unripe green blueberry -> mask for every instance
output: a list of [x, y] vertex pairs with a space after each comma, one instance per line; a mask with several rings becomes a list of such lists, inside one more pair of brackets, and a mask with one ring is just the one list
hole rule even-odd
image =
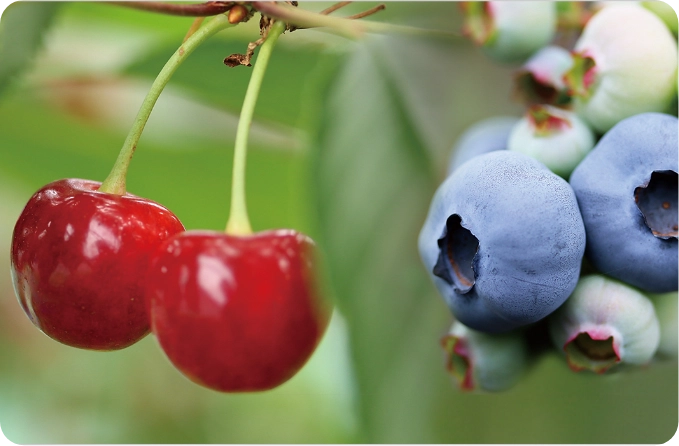
[[530, 108], [525, 115], [514, 127], [508, 141], [508, 150], [519, 152], [532, 157], [543, 163], [551, 170], [562, 177], [567, 178], [584, 157], [591, 151], [595, 144], [595, 139], [593, 133], [587, 125], [572, 112], [548, 105], [537, 105]]
[[476, 391], [497, 392], [507, 390], [518, 382], [527, 367], [529, 360], [528, 349], [525, 341], [519, 331], [500, 334], [488, 334], [471, 329], [456, 320], [451, 327], [447, 336], [442, 338], [441, 343], [446, 353], [446, 367], [461, 390]]
[[477, 44], [481, 46], [486, 54], [493, 59], [502, 62], [522, 62], [533, 53], [550, 42], [554, 36], [557, 18], [555, 3], [546, 1], [489, 1], [485, 2], [463, 2], [461, 5], [465, 14], [465, 20], [463, 32]]
[[591, 275], [581, 279], [574, 291], [563, 306], [550, 316], [549, 323], [550, 334], [554, 345], [565, 353], [570, 368], [575, 371], [586, 370], [602, 373], [619, 364], [643, 365], [649, 362], [658, 349], [660, 334], [659, 323], [653, 305], [649, 299], [638, 291], [622, 283], [600, 275]]
[[666, 358], [677, 358], [679, 347], [679, 327], [678, 320], [679, 310], [678, 299], [679, 297], [677, 292], [670, 292], [661, 294], [646, 294], [653, 302], [660, 326], [660, 341], [657, 354]]
[[663, 1], [655, 0], [651, 1], [641, 1], [642, 6], [656, 14], [667, 26], [673, 34], [677, 35], [679, 28], [677, 14], [671, 6]]
[[574, 97], [575, 111], [596, 130], [602, 133], [606, 132], [622, 119], [645, 112], [664, 112], [668, 107], [675, 91], [677, 71], [677, 43], [665, 24], [654, 14], [639, 5], [633, 4], [624, 4], [613, 7], [604, 7], [590, 19], [574, 48], [574, 65], [564, 77]]
[[515, 92], [518, 99], [530, 105], [537, 104], [546, 104], [563, 106], [569, 104], [571, 100], [567, 87], [564, 81], [564, 74], [573, 66], [573, 57], [569, 51], [559, 46], [546, 46], [533, 55], [514, 76]]

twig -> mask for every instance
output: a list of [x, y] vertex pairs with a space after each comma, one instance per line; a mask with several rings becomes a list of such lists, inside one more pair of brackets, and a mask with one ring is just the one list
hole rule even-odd
[[204, 17], [217, 15], [226, 12], [236, 3], [232, 1], [210, 1], [199, 4], [186, 4], [140, 1], [110, 1], [106, 3], [145, 11], [161, 13], [170, 15], [192, 17]]
[[349, 20], [327, 16], [296, 8], [289, 7], [283, 4], [279, 4], [255, 1], [252, 6], [264, 15], [283, 21], [298, 28], [310, 28], [322, 26], [328, 27], [349, 38], [359, 38], [365, 31], [355, 22]]
[[382, 4], [381, 4], [374, 7], [360, 13], [359, 13], [346, 17], [346, 19], [354, 20], [363, 18], [369, 16], [386, 8], [386, 5]]
[[351, 1], [343, 1], [335, 4], [325, 9], [318, 14], [327, 15], [328, 15], [337, 10], [352, 3]]

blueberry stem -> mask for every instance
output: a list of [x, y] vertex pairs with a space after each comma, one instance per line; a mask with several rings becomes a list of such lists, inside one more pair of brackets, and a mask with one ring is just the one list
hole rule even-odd
[[226, 15], [221, 14], [209, 21], [206, 25], [199, 29], [188, 38], [169, 59], [154, 81], [142, 104], [129, 133], [111, 171], [99, 190], [103, 192], [121, 195], [126, 192], [126, 177], [130, 162], [147, 121], [158, 98], [174, 73], [184, 60], [201, 44], [211, 36], [224, 29], [231, 26]]
[[246, 92], [237, 128], [234, 153], [230, 213], [225, 232], [232, 235], [246, 235], [252, 233], [247, 211], [245, 192], [246, 157], [249, 133], [257, 100], [272, 51], [279, 37], [285, 30], [286, 24], [281, 21], [275, 21], [269, 30], [265, 41], [261, 46]]

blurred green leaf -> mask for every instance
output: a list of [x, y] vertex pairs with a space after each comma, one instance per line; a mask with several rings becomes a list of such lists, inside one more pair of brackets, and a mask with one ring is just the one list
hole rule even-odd
[[0, 20], [0, 71], [0, 95], [5, 90], [16, 76], [27, 67], [41, 46], [46, 32], [52, 22], [62, 3], [58, 2], [15, 2], [6, 8]]
[[[223, 64], [224, 58], [234, 53], [244, 53], [248, 44], [238, 40], [222, 41], [212, 40], [207, 42], [191, 55], [173, 77], [170, 84], [181, 88], [194, 95], [205, 103], [238, 113], [242, 105], [252, 68], [242, 66], [231, 68]], [[255, 119], [263, 119], [294, 126], [298, 124], [302, 98], [307, 78], [317, 62], [319, 55], [319, 49], [286, 47], [283, 41], [272, 55], [255, 112]], [[176, 49], [176, 44], [159, 49], [126, 69], [127, 75], [155, 77], [169, 57]], [[253, 41], [258, 36], [253, 34]], [[252, 63], [256, 63], [256, 56]]]
[[[313, 171], [322, 247], [326, 251], [340, 310], [348, 320], [361, 404], [361, 413], [366, 442], [427, 442], [436, 438], [427, 435], [428, 427], [421, 408], [429, 404], [422, 400], [421, 385], [431, 378], [421, 376], [437, 358], [436, 338], [446, 319], [444, 308], [431, 295], [431, 287], [422, 273], [414, 239], [428, 204], [422, 198], [430, 194], [434, 187], [430, 158], [422, 130], [411, 118], [392, 74], [379, 57], [381, 51], [394, 50], [394, 39], [376, 38], [364, 45], [360, 43], [353, 54], [343, 62], [342, 70], [324, 95], [324, 110], [319, 122], [320, 128], [313, 145]], [[405, 374], [414, 379], [403, 379]]]

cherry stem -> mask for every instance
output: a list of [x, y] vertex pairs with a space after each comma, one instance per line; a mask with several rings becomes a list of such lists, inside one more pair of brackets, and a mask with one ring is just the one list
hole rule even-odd
[[199, 29], [188, 38], [169, 59], [154, 81], [142, 104], [129, 133], [111, 171], [100, 187], [100, 191], [114, 194], [123, 195], [126, 191], [126, 177], [130, 162], [147, 121], [158, 98], [173, 74], [185, 59], [202, 43], [211, 36], [224, 29], [234, 25], [229, 23], [227, 16], [222, 14], [217, 16], [211, 20], [203, 27]]
[[[423, 35], [450, 38], [462, 38], [460, 34], [436, 30], [431, 30], [371, 21], [356, 21], [349, 18], [340, 18], [308, 11], [281, 3], [254, 1], [252, 7], [268, 17], [284, 21], [299, 28], [307, 28], [326, 27], [348, 38], [355, 39], [362, 37], [366, 33], [394, 33], [410, 35]], [[383, 9], [377, 6], [377, 10]], [[373, 13], [378, 11], [370, 11]]]
[[170, 15], [190, 17], [203, 17], [221, 14], [229, 10], [236, 3], [232, 1], [211, 1], [199, 4], [184, 4], [141, 1], [109, 1], [110, 4], [151, 12], [161, 13]]
[[285, 31], [286, 25], [281, 21], [275, 21], [269, 30], [265, 41], [262, 45], [255, 63], [246, 92], [237, 128], [234, 153], [230, 213], [225, 232], [232, 235], [246, 235], [252, 233], [246, 206], [245, 191], [246, 157], [249, 133], [257, 100], [272, 51], [280, 35]]

